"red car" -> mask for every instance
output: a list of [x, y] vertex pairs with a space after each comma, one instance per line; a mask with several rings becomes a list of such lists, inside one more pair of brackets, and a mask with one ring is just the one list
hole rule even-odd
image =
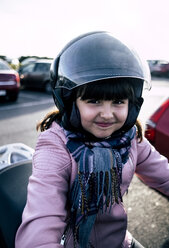
[[145, 136], [159, 152], [168, 158], [169, 161], [169, 98], [165, 100], [165, 101], [152, 115], [147, 122], [146, 126], [145, 135]]
[[18, 72], [17, 72], [10, 67], [7, 62], [4, 61], [0, 59], [0, 97], [3, 97], [8, 99], [12, 101], [16, 101], [18, 97], [20, 86], [20, 80]]

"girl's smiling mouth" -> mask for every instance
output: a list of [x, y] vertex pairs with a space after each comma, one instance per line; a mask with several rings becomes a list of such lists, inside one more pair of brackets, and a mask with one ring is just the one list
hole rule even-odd
[[95, 122], [96, 125], [100, 127], [104, 127], [102, 128], [106, 127], [104, 128], [109, 127], [113, 125], [112, 121], [111, 123], [105, 122]]

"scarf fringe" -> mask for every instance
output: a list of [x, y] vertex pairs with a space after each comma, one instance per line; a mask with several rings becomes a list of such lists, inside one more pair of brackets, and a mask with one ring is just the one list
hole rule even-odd
[[[86, 216], [93, 214], [93, 212], [97, 212], [99, 209], [106, 212], [107, 208], [111, 207], [114, 203], [119, 203], [119, 200], [122, 201], [122, 199], [120, 187], [120, 182], [119, 173], [117, 169], [118, 168], [113, 168], [109, 171], [104, 171], [88, 173], [78, 172], [78, 178], [79, 179], [74, 182], [74, 189], [72, 193], [72, 201], [74, 204], [72, 205], [71, 212], [73, 212], [78, 209], [81, 214], [81, 215]], [[81, 195], [80, 200], [79, 198], [78, 206], [76, 206], [77, 201], [75, 200]], [[79, 221], [76, 224], [77, 227]]]
[[71, 210], [72, 216], [77, 217], [71, 219], [72, 226], [74, 231], [74, 243], [76, 248], [76, 246], [79, 234], [79, 228], [88, 217], [97, 214], [98, 210], [102, 211], [102, 213], [107, 211], [107, 210], [111, 211], [111, 206], [115, 203], [119, 204], [119, 201], [123, 202], [122, 201], [120, 186], [120, 182], [119, 173], [117, 168], [113, 168], [109, 171], [104, 171], [88, 173], [78, 172], [78, 179], [74, 183], [74, 190], [72, 196], [72, 202], [77, 203], [76, 199], [81, 195], [77, 206], [73, 203]]

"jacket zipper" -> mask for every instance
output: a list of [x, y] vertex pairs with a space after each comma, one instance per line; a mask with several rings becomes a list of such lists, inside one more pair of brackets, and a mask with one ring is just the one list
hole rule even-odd
[[71, 234], [71, 232], [70, 223], [68, 223], [63, 234], [61, 238], [60, 244], [65, 247], [66, 247], [66, 245], [68, 242], [70, 238]]

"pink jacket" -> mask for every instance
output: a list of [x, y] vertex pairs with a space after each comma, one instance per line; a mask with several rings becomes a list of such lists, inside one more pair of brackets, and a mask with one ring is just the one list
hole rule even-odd
[[[33, 172], [29, 180], [27, 202], [23, 214], [22, 223], [17, 232], [16, 239], [16, 248], [61, 248], [63, 247], [73, 248], [72, 231], [68, 231], [64, 246], [60, 242], [66, 226], [66, 220], [68, 216], [67, 205], [67, 194], [76, 176], [77, 170], [77, 165], [75, 161], [69, 153], [66, 147], [66, 138], [61, 127], [57, 124], [53, 123], [51, 128], [41, 133], [38, 140], [33, 160]], [[123, 196], [127, 190], [135, 172], [142, 181], [151, 187], [155, 188], [169, 196], [169, 167], [167, 159], [160, 155], [149, 143], [145, 138], [140, 144], [135, 138], [132, 142], [131, 150], [129, 159], [123, 169], [121, 191]], [[130, 247], [131, 240], [131, 236], [127, 231], [127, 216], [122, 203], [113, 206], [110, 212], [103, 213], [99, 213], [92, 231], [90, 240], [95, 248], [111, 248]]]

